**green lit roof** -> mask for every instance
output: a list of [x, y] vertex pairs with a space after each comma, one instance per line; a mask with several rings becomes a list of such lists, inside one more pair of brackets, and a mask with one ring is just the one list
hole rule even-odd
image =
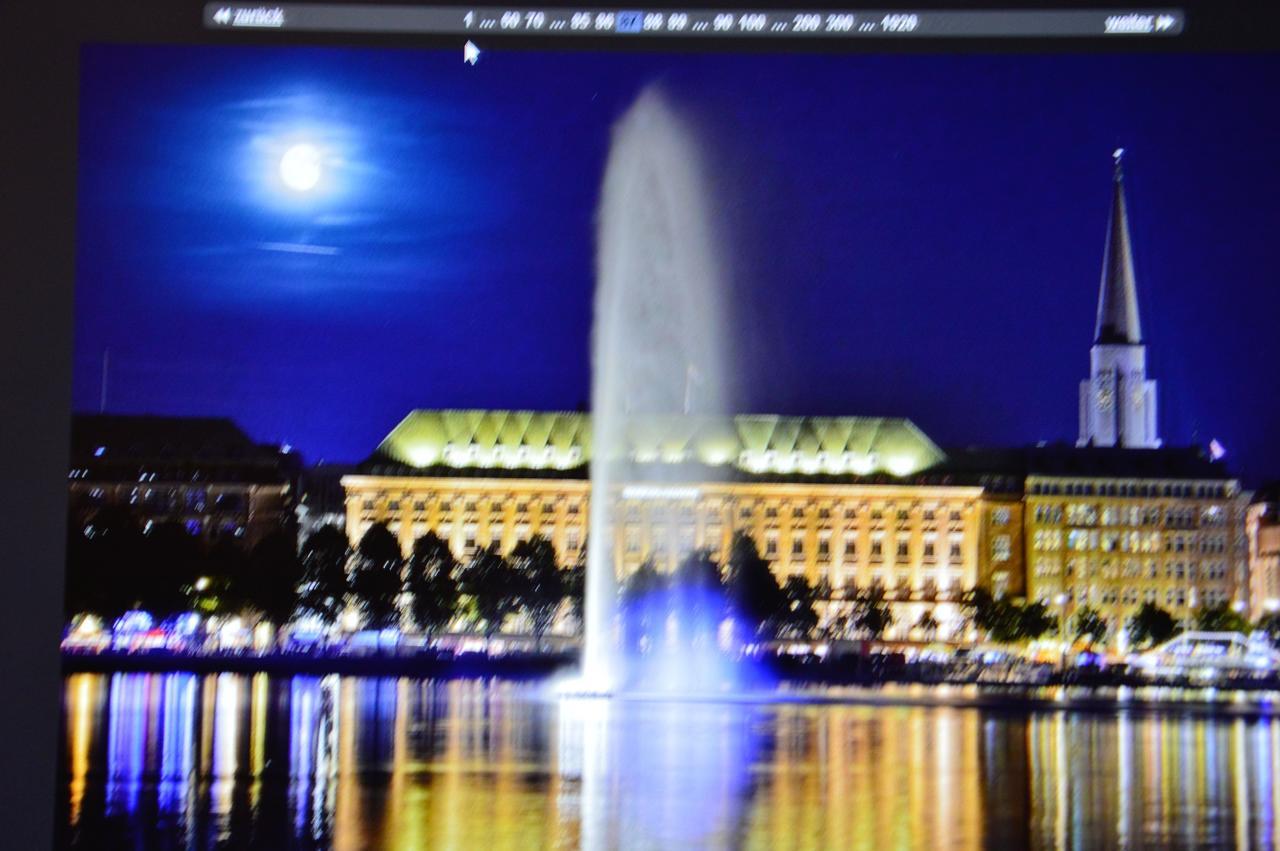
[[[627, 451], [631, 460], [641, 463], [697, 463], [713, 466], [730, 466], [748, 473], [871, 474], [911, 475], [945, 460], [945, 454], [908, 419], [868, 417], [787, 417], [771, 415], [742, 415], [730, 417], [659, 415], [634, 417], [628, 424]], [[463, 468], [529, 470], [569, 470], [591, 461], [591, 417], [586, 413], [483, 410], [415, 410], [405, 417], [379, 445], [377, 454], [412, 468]]]

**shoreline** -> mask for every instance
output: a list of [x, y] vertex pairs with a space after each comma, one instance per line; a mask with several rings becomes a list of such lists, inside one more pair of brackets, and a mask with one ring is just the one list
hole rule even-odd
[[[730, 703], [889, 706], [933, 706], [997, 711], [1062, 710], [1094, 712], [1167, 711], [1267, 717], [1280, 710], [1280, 680], [1275, 678], [1214, 684], [1188, 681], [1150, 681], [1127, 672], [1056, 672], [1044, 680], [985, 681], [975, 676], [960, 677], [934, 666], [873, 666], [864, 659], [846, 659], [836, 663], [798, 663], [788, 660], [771, 665], [779, 686], [767, 692], [673, 696], [668, 694], [636, 692], [615, 695], [619, 699], [635, 702], [681, 701]], [[422, 654], [407, 655], [313, 656], [297, 655], [62, 653], [61, 673], [123, 673], [266, 674], [274, 676], [319, 676], [412, 677], [450, 679], [495, 678], [516, 681], [543, 681], [573, 669], [577, 654], [513, 654], [491, 658], [480, 653], [457, 656]]]

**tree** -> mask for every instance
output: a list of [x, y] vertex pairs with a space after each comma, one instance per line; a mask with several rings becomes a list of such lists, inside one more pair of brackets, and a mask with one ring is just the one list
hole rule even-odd
[[788, 578], [782, 587], [782, 592], [786, 603], [778, 617], [778, 632], [780, 636], [800, 639], [809, 638], [818, 624], [818, 616], [815, 609], [815, 604], [821, 592], [801, 576], [793, 575]]
[[478, 552], [459, 576], [459, 591], [470, 600], [476, 619], [483, 624], [484, 635], [488, 638], [499, 632], [507, 616], [521, 605], [518, 585], [520, 577], [498, 550], [496, 544], [491, 546]]
[[850, 625], [854, 631], [874, 640], [879, 639], [895, 621], [887, 601], [884, 588], [877, 585], [869, 588], [859, 588], [854, 593], [850, 621]]
[[136, 564], [140, 561], [143, 541], [141, 530], [132, 515], [123, 507], [110, 506], [100, 509], [83, 524], [68, 522], [67, 565], [65, 604], [67, 617], [83, 612], [92, 612], [106, 619], [113, 619], [140, 602]]
[[536, 637], [540, 640], [551, 627], [570, 589], [568, 572], [559, 566], [554, 546], [546, 539], [538, 534], [525, 541], [520, 542], [512, 549], [511, 558], [515, 570], [520, 576], [519, 588], [522, 605], [529, 617]]
[[940, 625], [933, 614], [932, 610], [925, 610], [915, 624], [915, 629], [919, 630], [926, 638], [930, 640], [935, 636]]
[[987, 589], [979, 587], [974, 587], [965, 593], [961, 602], [962, 607], [968, 611], [971, 620], [976, 629], [988, 634], [997, 629], [1005, 614], [1003, 608]]
[[731, 543], [725, 585], [730, 604], [737, 619], [742, 622], [744, 634], [754, 637], [771, 637], [777, 623], [776, 616], [786, 605], [786, 598], [771, 569], [769, 562], [761, 556], [753, 540], [744, 532], [736, 532]]
[[717, 630], [725, 614], [725, 602], [719, 565], [712, 559], [708, 550], [698, 549], [688, 553], [677, 566], [668, 584], [666, 612], [675, 614], [683, 640], [693, 642], [715, 642]]
[[1084, 606], [1078, 610], [1073, 620], [1074, 639], [1085, 639], [1091, 644], [1099, 644], [1105, 641], [1109, 631], [1108, 623], [1097, 610], [1090, 606]]
[[1171, 614], [1155, 604], [1149, 602], [1144, 604], [1129, 621], [1129, 635], [1134, 647], [1143, 647], [1162, 644], [1174, 637], [1179, 632], [1179, 626]]
[[566, 594], [570, 607], [570, 613], [580, 625], [583, 619], [585, 599], [586, 569], [586, 548], [584, 544], [577, 559], [572, 566], [567, 569], [565, 578], [566, 586]]
[[1040, 601], [1020, 606], [1014, 604], [1015, 624], [1013, 640], [1018, 641], [1034, 640], [1056, 630], [1057, 620], [1050, 612], [1046, 604]]
[[293, 536], [285, 529], [277, 529], [264, 536], [254, 547], [247, 559], [242, 561], [243, 569], [240, 574], [232, 579], [233, 595], [243, 602], [245, 608], [259, 611], [274, 624], [281, 624], [289, 619], [297, 603], [299, 583], [302, 577], [302, 569]]
[[458, 564], [446, 542], [434, 532], [429, 532], [416, 541], [407, 568], [407, 589], [411, 595], [411, 611], [414, 622], [423, 633], [432, 635], [447, 627], [456, 613], [459, 595], [456, 575]]
[[1234, 610], [1229, 604], [1223, 602], [1211, 606], [1201, 607], [1196, 611], [1195, 621], [1197, 630], [1209, 632], [1232, 632], [1247, 633], [1251, 630], [1248, 620], [1240, 613]]
[[335, 622], [343, 609], [349, 590], [347, 571], [350, 550], [346, 536], [337, 527], [329, 525], [319, 528], [304, 542], [300, 556], [302, 574], [294, 617], [318, 617], [329, 623]]
[[202, 543], [176, 520], [152, 524], [149, 530], [144, 529], [142, 543], [136, 563], [124, 572], [130, 575], [135, 604], [150, 612], [157, 620], [186, 611], [189, 607], [188, 590], [203, 572], [205, 553]]
[[1256, 629], [1265, 633], [1273, 645], [1280, 645], [1280, 612], [1269, 612], [1260, 617], [1256, 625]]
[[399, 543], [384, 523], [376, 523], [371, 526], [361, 539], [357, 547], [351, 578], [351, 591], [364, 617], [365, 626], [372, 629], [383, 629], [397, 626], [400, 618], [398, 599], [403, 587], [401, 575], [402, 559]]
[[969, 613], [974, 626], [987, 635], [988, 640], [998, 643], [1011, 644], [1038, 638], [1054, 630], [1057, 622], [1043, 602], [1020, 605], [1006, 598], [995, 598], [984, 588], [973, 588], [965, 594], [961, 604]]
[[646, 560], [623, 582], [620, 595], [620, 611], [623, 626], [624, 644], [632, 649], [641, 650], [646, 643], [652, 644], [660, 639], [668, 608], [667, 594], [669, 585], [666, 577], [659, 573], [651, 560]]

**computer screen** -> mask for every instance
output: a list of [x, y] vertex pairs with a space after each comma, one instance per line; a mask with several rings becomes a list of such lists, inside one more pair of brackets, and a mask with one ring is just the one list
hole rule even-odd
[[59, 533], [46, 567], [63, 580], [57, 638], [52, 840], [57, 848], [688, 848], [1240, 846], [1273, 844], [1280, 727], [1269, 698], [1280, 685], [1280, 448], [1277, 444], [1275, 234], [1280, 229], [1275, 14], [1199, 7], [834, 9], [489, 7], [219, 2], [88, 17], [75, 31], [60, 167], [67, 183], [65, 332], [46, 341], [66, 380], [47, 418], [61, 450]]

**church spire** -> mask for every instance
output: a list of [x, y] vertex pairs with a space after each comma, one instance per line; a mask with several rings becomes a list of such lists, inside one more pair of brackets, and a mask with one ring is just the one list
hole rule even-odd
[[1100, 288], [1095, 339], [1090, 351], [1090, 378], [1081, 382], [1079, 391], [1080, 433], [1078, 446], [1117, 447], [1136, 449], [1156, 448], [1161, 445], [1156, 422], [1157, 387], [1155, 381], [1146, 377], [1146, 348], [1142, 341], [1121, 164], [1123, 148], [1114, 152], [1115, 163], [1112, 204]]
[[1112, 204], [1101, 280], [1094, 344], [1140, 344], [1142, 340], [1123, 181], [1122, 158], [1125, 151], [1121, 148], [1113, 153], [1114, 167]]

